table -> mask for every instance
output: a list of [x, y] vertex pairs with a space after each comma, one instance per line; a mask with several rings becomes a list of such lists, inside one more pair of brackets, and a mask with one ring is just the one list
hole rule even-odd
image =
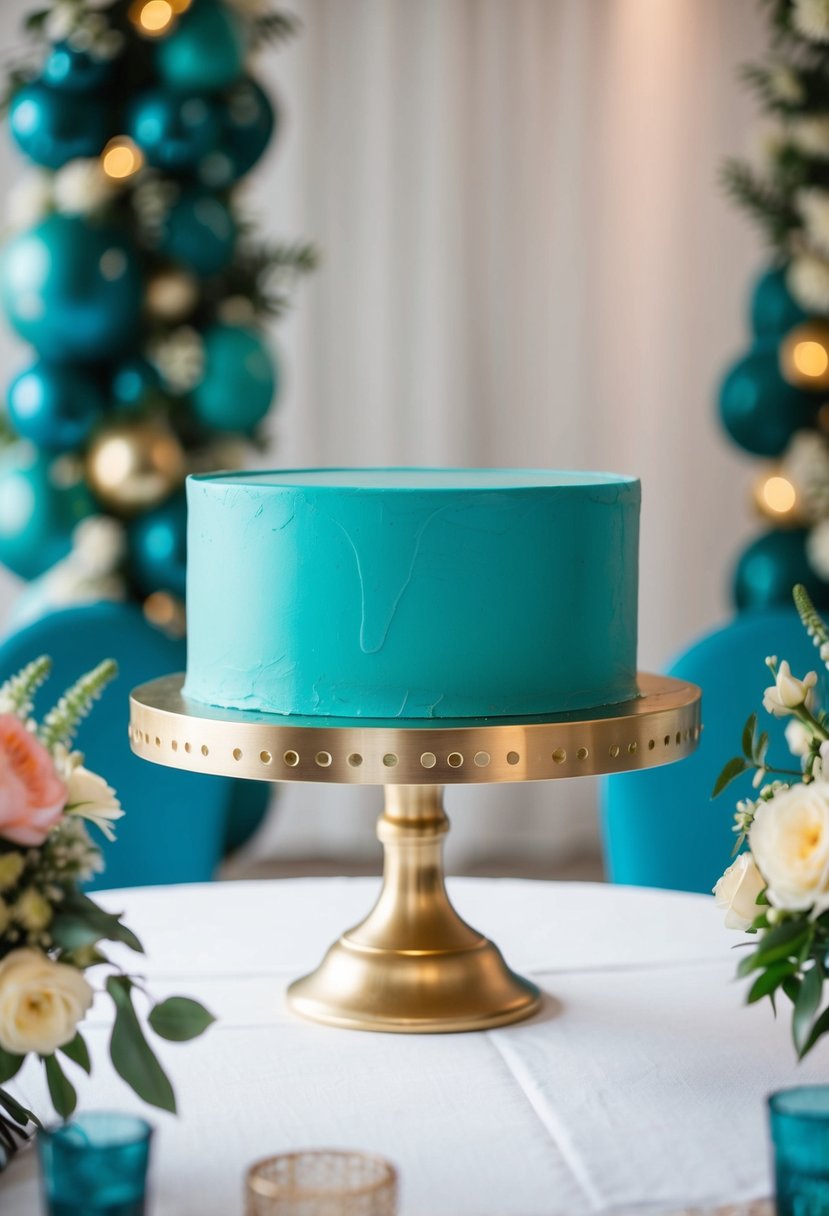
[[[401, 1216], [568, 1216], [626, 1210], [645, 1200], [653, 1211], [754, 1197], [769, 1193], [764, 1095], [788, 1083], [825, 1081], [827, 1048], [797, 1068], [785, 1016], [775, 1022], [768, 1004], [743, 1008], [744, 985], [733, 980], [737, 935], [724, 929], [712, 898], [601, 885], [477, 879], [450, 879], [450, 893], [461, 914], [499, 943], [508, 961], [554, 996], [531, 1021], [481, 1034], [426, 1036], [377, 1035], [328, 1028], [296, 1020], [282, 1005], [288, 981], [313, 966], [344, 925], [361, 919], [380, 883], [371, 879], [306, 879], [116, 891], [99, 897], [110, 910], [123, 911], [148, 948], [145, 963], [124, 952], [133, 970], [143, 969], [156, 996], [183, 993], [203, 1000], [221, 1021], [192, 1044], [158, 1044], [179, 1096], [180, 1118], [152, 1113], [159, 1130], [152, 1211], [157, 1216], [232, 1216], [241, 1212], [243, 1167], [258, 1156], [299, 1147], [357, 1147], [385, 1154], [400, 1166], [403, 1183]], [[140, 1108], [113, 1074], [106, 1055], [106, 1009], [95, 1007], [85, 1029], [95, 1063], [93, 1081], [78, 1084], [85, 1106]], [[35, 1155], [26, 1151], [0, 1179], [2, 1216], [28, 1216], [37, 1210]], [[44, 1110], [40, 1073], [28, 1067], [16, 1083], [18, 1095]]]

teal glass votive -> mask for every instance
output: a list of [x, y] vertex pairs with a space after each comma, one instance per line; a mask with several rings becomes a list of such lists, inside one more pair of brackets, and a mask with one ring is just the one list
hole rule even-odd
[[152, 1132], [151, 1125], [137, 1116], [112, 1112], [91, 1112], [78, 1115], [69, 1121], [42, 1129], [37, 1135], [45, 1208], [49, 1216], [144, 1216], [148, 1165]]
[[777, 1210], [778, 1216], [829, 1216], [829, 1085], [796, 1087], [772, 1094], [769, 1098], [771, 1133], [774, 1148]]

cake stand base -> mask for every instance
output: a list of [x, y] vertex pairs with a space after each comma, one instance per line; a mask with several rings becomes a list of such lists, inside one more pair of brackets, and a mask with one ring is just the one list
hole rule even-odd
[[507, 1024], [530, 1016], [540, 1008], [540, 990], [510, 970], [496, 946], [464, 922], [451, 905], [445, 888], [442, 855], [444, 837], [449, 829], [439, 785], [387, 785], [385, 809], [378, 822], [378, 835], [385, 849], [384, 880], [378, 902], [363, 922], [340, 937], [314, 972], [289, 986], [287, 1000], [292, 1009], [306, 1018], [343, 1028], [404, 1033], [435, 1033], [480, 1030]]

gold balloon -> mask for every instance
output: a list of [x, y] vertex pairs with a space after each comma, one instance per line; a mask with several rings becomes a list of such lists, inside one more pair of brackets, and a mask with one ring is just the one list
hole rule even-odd
[[796, 327], [787, 333], [782, 341], [779, 352], [781, 373], [784, 379], [795, 387], [816, 390], [829, 389], [829, 326], [826, 322], [808, 321]]
[[804, 519], [796, 488], [790, 479], [778, 469], [774, 468], [765, 471], [755, 483], [753, 493], [755, 506], [761, 515], [779, 527], [798, 527], [803, 525]]
[[186, 632], [186, 620], [185, 607], [183, 601], [169, 592], [163, 591], [157, 591], [150, 594], [144, 601], [143, 610], [146, 619], [152, 624], [169, 636], [176, 638], [183, 637]]
[[117, 421], [100, 430], [91, 443], [86, 460], [86, 478], [93, 492], [102, 504], [118, 515], [130, 515], [154, 507], [166, 499], [182, 483], [185, 473], [185, 456], [179, 440], [161, 419], [146, 417], [139, 419]]

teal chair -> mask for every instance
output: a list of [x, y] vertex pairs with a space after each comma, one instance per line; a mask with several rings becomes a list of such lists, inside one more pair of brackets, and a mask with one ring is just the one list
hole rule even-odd
[[[826, 673], [793, 608], [747, 613], [699, 640], [673, 662], [668, 673], [701, 686], [704, 729], [699, 748], [690, 758], [665, 767], [604, 778], [600, 800], [607, 876], [616, 883], [702, 892], [709, 892], [729, 861], [735, 838], [732, 829], [735, 800], [752, 795], [750, 776], [741, 777], [713, 802], [709, 795], [726, 760], [740, 752], [742, 728], [748, 716], [756, 711], [771, 739], [769, 759], [781, 767], [796, 767], [782, 737], [785, 723], [766, 714], [761, 707], [763, 689], [772, 682], [763, 658], [771, 654], [788, 659], [796, 676], [815, 669], [825, 677]], [[825, 681], [819, 680], [818, 691], [826, 705]]]
[[36, 715], [41, 716], [76, 678], [108, 656], [118, 661], [119, 672], [78, 732], [77, 747], [85, 753], [87, 766], [101, 774], [116, 789], [126, 814], [117, 824], [117, 840], [111, 844], [100, 840], [105, 857], [106, 871], [92, 885], [111, 887], [202, 881], [213, 878], [224, 854], [253, 834], [266, 811], [268, 787], [256, 782], [244, 782], [183, 772], [153, 764], [133, 756], [128, 743], [129, 693], [132, 688], [154, 678], [185, 669], [186, 653], [184, 641], [171, 639], [147, 623], [138, 609], [130, 605], [100, 603], [63, 609], [43, 617], [11, 634], [0, 645], [0, 681], [40, 654], [49, 654], [55, 663], [52, 676], [37, 696]]

